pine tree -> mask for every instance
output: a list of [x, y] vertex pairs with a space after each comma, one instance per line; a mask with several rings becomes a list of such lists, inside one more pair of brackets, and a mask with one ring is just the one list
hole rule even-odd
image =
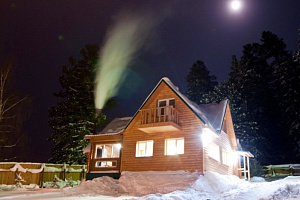
[[239, 94], [240, 101], [237, 105], [238, 109], [235, 114], [235, 123], [240, 121], [239, 127], [243, 127], [242, 130], [237, 130], [248, 135], [243, 142], [245, 143], [249, 143], [249, 147], [254, 146], [257, 150], [257, 155], [262, 164], [281, 162], [286, 158], [282, 151], [285, 146], [281, 144], [288, 142], [284, 138], [284, 130], [281, 124], [280, 109], [278, 99], [276, 99], [276, 88], [274, 85], [276, 78], [274, 72], [278, 64], [287, 61], [283, 58], [287, 53], [283, 40], [270, 32], [262, 32], [261, 44], [256, 43], [248, 44], [243, 47], [243, 54], [240, 60], [234, 58], [230, 74], [229, 82]]
[[259, 149], [255, 144], [265, 139], [262, 136], [258, 135], [255, 129], [257, 122], [247, 117], [249, 114], [246, 108], [247, 102], [243, 97], [239, 90], [235, 89], [235, 85], [226, 81], [224, 81], [214, 88], [215, 89], [204, 96], [210, 102], [214, 102], [212, 101], [218, 102], [228, 98], [230, 107], [231, 113], [233, 119], [236, 136], [242, 144], [243, 149], [251, 152], [257, 156], [261, 155], [263, 153]]
[[[299, 162], [300, 158], [300, 137], [299, 133], [300, 125], [300, 97], [299, 93], [300, 83], [300, 50], [297, 51], [293, 57], [291, 53], [286, 50], [286, 46], [282, 39], [270, 32], [263, 32], [261, 38], [261, 43], [256, 43], [248, 44], [243, 46], [243, 56], [239, 59], [235, 56], [232, 57], [232, 63], [228, 81], [225, 81], [216, 86], [212, 90], [200, 95], [205, 102], [219, 101], [225, 99], [229, 99], [236, 134], [245, 150], [251, 151], [259, 162], [263, 164], [272, 164], [288, 162]], [[203, 91], [201, 89], [197, 90], [197, 86], [195, 83], [193, 90], [188, 91], [192, 94]], [[191, 71], [190, 76], [196, 73]], [[300, 48], [300, 38], [299, 40], [299, 50]], [[284, 152], [290, 152], [288, 155]]]
[[[103, 113], [98, 116], [95, 115], [94, 98], [94, 83], [95, 69], [94, 67], [97, 61], [99, 47], [96, 45], [86, 45], [80, 52], [82, 56], [81, 60], [77, 60], [71, 56], [69, 60], [71, 67], [63, 66], [63, 75], [61, 75], [59, 79], [62, 89], [62, 90], [54, 94], [58, 98], [62, 99], [56, 106], [52, 106], [49, 110], [49, 125], [54, 129], [50, 139], [53, 141], [52, 156], [49, 160], [51, 162], [58, 163], [85, 164], [88, 156], [82, 153], [84, 148], [88, 142], [84, 139], [84, 135], [93, 134], [94, 123], [96, 122], [97, 126], [105, 125], [108, 120]], [[110, 99], [109, 104], [114, 105]]]
[[[287, 51], [285, 55], [280, 57], [280, 62], [275, 62], [276, 68], [273, 74], [276, 76], [276, 80], [274, 84], [277, 90], [277, 95], [276, 96], [278, 100], [282, 118], [281, 119], [283, 123], [284, 129], [289, 142], [288, 145], [291, 151], [291, 156], [290, 160], [293, 162], [299, 162], [300, 158], [300, 134], [299, 136], [300, 128], [300, 94], [299, 90], [300, 86], [300, 51], [298, 50], [293, 57]], [[300, 50], [300, 40], [299, 38], [298, 46]], [[300, 28], [299, 31], [300, 34]]]
[[208, 70], [203, 61], [197, 60], [192, 66], [189, 73], [186, 77], [186, 81], [188, 82], [188, 89], [186, 93], [189, 99], [199, 104], [200, 103], [208, 103], [208, 99], [205, 99], [204, 96], [214, 89], [214, 87], [218, 84], [216, 80], [216, 76], [210, 74], [209, 70]]

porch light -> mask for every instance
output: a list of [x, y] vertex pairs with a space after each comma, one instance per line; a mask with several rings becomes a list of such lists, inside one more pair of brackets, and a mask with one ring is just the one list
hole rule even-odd
[[231, 163], [235, 164], [239, 158], [239, 157], [238, 153], [234, 151], [230, 151], [229, 155]]
[[120, 148], [122, 147], [120, 143], [118, 143], [117, 145], [116, 143], [116, 148], [118, 149], [122, 149]]
[[215, 133], [208, 128], [203, 128], [202, 132], [201, 137], [203, 144], [204, 145], [206, 145], [212, 142], [213, 138], [215, 137]]

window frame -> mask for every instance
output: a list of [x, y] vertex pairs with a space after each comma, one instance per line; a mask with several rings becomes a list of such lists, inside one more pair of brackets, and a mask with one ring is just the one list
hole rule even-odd
[[159, 99], [158, 102], [158, 106], [159, 108], [159, 103], [165, 101], [166, 101], [166, 106], [170, 106], [170, 101], [173, 100], [174, 100], [174, 105], [173, 106], [175, 109], [175, 98], [168, 98], [166, 99]]
[[215, 160], [219, 162], [221, 162], [220, 147], [220, 146], [215, 143], [211, 143], [209, 144], [208, 145], [208, 157]]
[[[101, 144], [96, 144], [95, 147], [94, 159], [103, 159], [110, 158], [115, 159], [120, 158], [121, 150], [121, 143], [105, 143]], [[97, 156], [98, 152], [98, 150], [97, 152], [99, 146], [104, 146], [102, 147], [104, 150], [106, 145], [111, 145], [111, 148], [110, 157], [106, 157], [108, 156], [104, 157], [102, 156], [103, 154], [103, 152], [101, 153], [101, 157], [99, 157]], [[118, 150], [118, 154], [117, 152], [118, 157], [115, 157], [114, 154], [114, 149], [117, 148]], [[115, 148], [113, 147], [117, 145], [120, 145], [120, 147], [115, 147]]]
[[[180, 137], [182, 138], [171, 138], [165, 139], [164, 155], [167, 156], [182, 155], [184, 154], [184, 147], [185, 149], [184, 140], [185, 142], [184, 137]], [[168, 148], [168, 141], [172, 141], [170, 140], [174, 140], [176, 141], [175, 145], [176, 153], [174, 154], [169, 154], [170, 149], [169, 151]], [[180, 153], [178, 153], [178, 141], [182, 141], [181, 140], [183, 141], [183, 149], [180, 150]]]
[[[116, 160], [111, 160], [113, 161], [109, 160], [102, 160], [104, 161], [99, 160], [101, 161], [96, 161], [95, 163], [95, 167], [98, 168], [116, 168], [118, 164], [118, 161]], [[99, 163], [106, 163], [105, 165], [101, 166], [97, 165]], [[111, 163], [111, 165], [108, 165], [108, 163]], [[113, 164], [114, 162], [115, 164], [115, 165]]]
[[227, 165], [225, 166], [230, 166], [231, 162], [230, 161], [230, 154], [226, 149], [222, 149], [222, 164]]
[[[168, 98], [166, 99], [162, 99], [158, 100], [157, 105], [158, 108], [168, 106], [170, 106], [170, 101], [173, 100], [174, 100], [174, 105], [172, 105], [174, 109], [176, 105], [175, 102], [175, 98]], [[168, 109], [164, 108], [166, 109], [161, 109], [159, 114], [159, 110], [157, 111], [157, 115], [163, 116], [165, 115], [169, 115], [169, 109], [167, 108]], [[164, 106], [160, 106], [161, 101], [162, 102], [166, 102], [166, 105]]]
[[[135, 157], [153, 157], [153, 151], [154, 141], [152, 140], [146, 140], [144, 141], [137, 141], [136, 144], [136, 150]], [[144, 144], [143, 143], [145, 144], [145, 151], [144, 155], [140, 155], [140, 144]], [[150, 152], [147, 152], [150, 146], [148, 147], [149, 142], [150, 143], [152, 144], [151, 146], [153, 146], [149, 149], [152, 149], [151, 154], [152, 155], [147, 154]]]

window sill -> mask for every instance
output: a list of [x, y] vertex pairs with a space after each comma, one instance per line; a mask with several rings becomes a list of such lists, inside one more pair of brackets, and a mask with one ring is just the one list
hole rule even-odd
[[152, 156], [135, 156], [135, 158], [150, 158], [154, 156]]
[[163, 155], [166, 156], [181, 156], [185, 154], [173, 154], [171, 155]]
[[208, 158], [215, 161], [219, 163], [221, 163], [220, 160], [218, 160], [212, 157], [208, 156]]

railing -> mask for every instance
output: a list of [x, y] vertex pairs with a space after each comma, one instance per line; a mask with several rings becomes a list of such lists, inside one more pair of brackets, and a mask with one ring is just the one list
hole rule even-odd
[[178, 124], [179, 120], [179, 112], [172, 106], [163, 106], [165, 107], [160, 107], [149, 109], [144, 109], [140, 110], [141, 114], [141, 124], [152, 124], [164, 122], [173, 122], [177, 124]]

